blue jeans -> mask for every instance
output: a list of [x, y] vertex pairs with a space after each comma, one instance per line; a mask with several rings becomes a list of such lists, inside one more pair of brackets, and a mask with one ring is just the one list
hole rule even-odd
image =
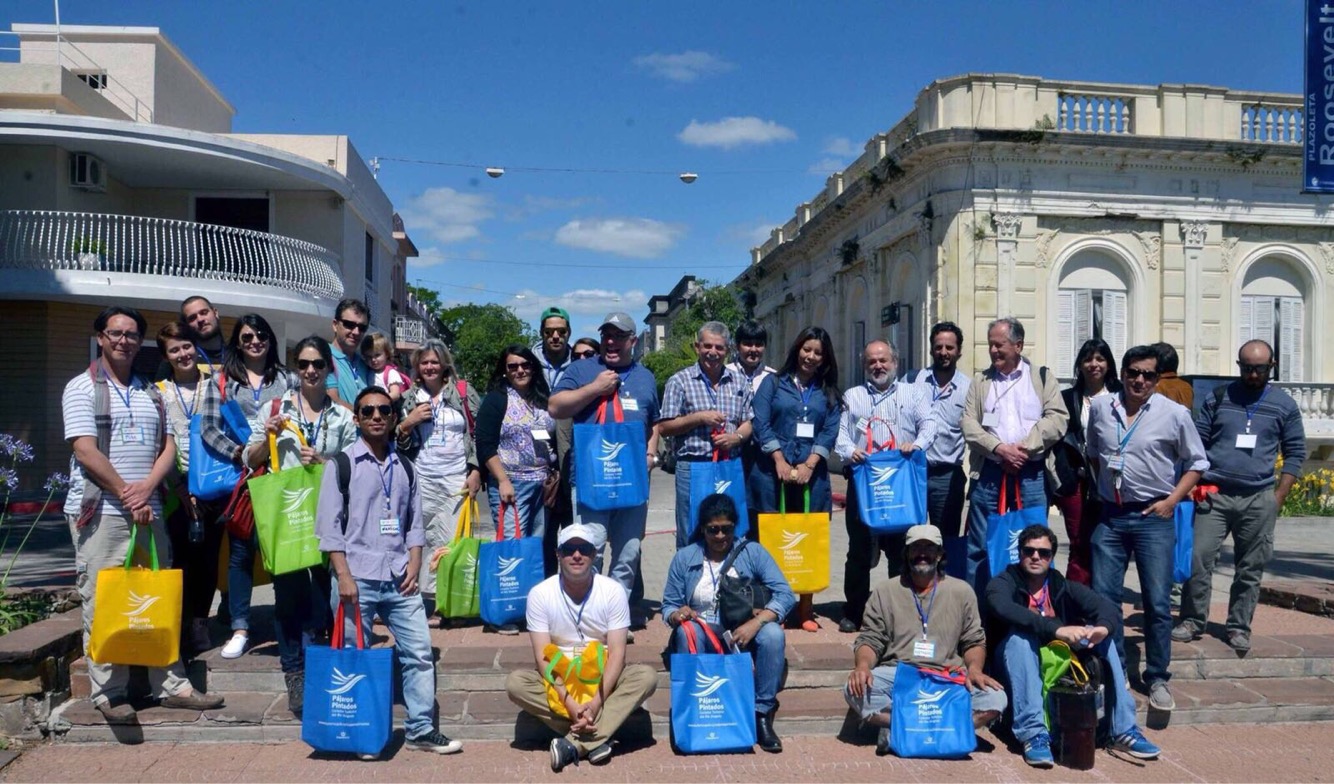
[[253, 532], [251, 536], [245, 539], [240, 539], [230, 533], [227, 534], [229, 546], [228, 579], [228, 600], [231, 619], [231, 627], [233, 631], [249, 629], [250, 609], [253, 590], [253, 572], [255, 555], [258, 551], [257, 538]]
[[634, 507], [611, 510], [594, 510], [578, 501], [578, 487], [573, 490], [575, 505], [575, 522], [600, 527], [610, 548], [611, 567], [604, 570], [603, 554], [599, 552], [595, 561], [595, 567], [599, 573], [607, 575], [622, 585], [633, 604], [632, 592], [640, 572], [642, 541], [646, 531], [647, 513], [647, 503]]
[[[1013, 479], [1005, 474], [998, 463], [985, 461], [979, 479], [973, 482], [969, 498], [969, 511], [967, 537], [966, 579], [973, 587], [976, 594], [982, 596], [991, 577], [987, 549], [988, 515], [997, 511], [1002, 478], [1012, 483]], [[1044, 481], [1044, 464], [1039, 461], [1028, 461], [1019, 474], [1020, 492], [1023, 505], [1026, 509], [1035, 507], [1045, 509], [1048, 505]]]
[[[754, 672], [755, 712], [767, 714], [777, 707], [777, 695], [786, 661], [785, 654], [785, 635], [779, 624], [767, 623], [762, 625], [754, 639], [747, 647], [755, 662]], [[673, 630], [668, 647], [669, 653], [688, 653], [689, 649], [683, 629], [679, 626]], [[716, 624], [711, 624], [716, 635], [721, 639], [724, 628]], [[701, 635], [697, 634], [697, 643]]]
[[[854, 696], [846, 683], [842, 690], [846, 702], [859, 716], [864, 723], [877, 713], [891, 713], [893, 687], [897, 670], [897, 661], [877, 666], [872, 669], [872, 684], [860, 697]], [[968, 688], [972, 698], [972, 710], [974, 714], [989, 712], [1003, 713], [1007, 705], [1007, 695], [1003, 689], [994, 688], [976, 689], [969, 684]]]
[[[435, 683], [433, 656], [425, 610], [420, 594], [402, 596], [395, 581], [364, 580], [356, 577], [363, 638], [367, 643], [371, 638], [373, 620], [378, 615], [390, 630], [395, 640], [395, 652], [402, 678], [402, 690], [407, 714], [405, 729], [408, 738], [418, 738], [434, 729]], [[354, 616], [346, 616], [350, 608], [345, 608], [344, 643], [350, 645], [356, 645]], [[335, 613], [340, 601], [335, 587], [330, 605]]]
[[[1119, 507], [1105, 501], [1100, 522], [1092, 534], [1093, 590], [1119, 607], [1129, 558], [1133, 555], [1139, 576], [1144, 614], [1145, 654], [1144, 683], [1149, 685], [1170, 680], [1171, 638], [1172, 621], [1170, 599], [1175, 541], [1175, 521], [1141, 513], [1148, 504], [1130, 504]], [[1121, 662], [1125, 661], [1124, 632], [1117, 636], [1116, 645]]]
[[[515, 494], [516, 501], [514, 505], [518, 512], [519, 524], [523, 537], [536, 537], [540, 539], [545, 535], [545, 507], [543, 503], [542, 481], [528, 481], [511, 479]], [[493, 479], [488, 479], [487, 493], [493, 520], [500, 527], [500, 499], [498, 483]], [[507, 508], [503, 528], [506, 533], [505, 538], [518, 538], [513, 531], [514, 523], [514, 513]]]
[[[1013, 733], [1020, 742], [1025, 742], [1048, 730], [1044, 719], [1039, 644], [1036, 638], [1025, 632], [1011, 632], [1005, 636], [994, 658], [1007, 680], [1013, 708]], [[1106, 663], [1111, 682], [1105, 693], [1111, 708], [1110, 730], [1114, 738], [1135, 728], [1135, 702], [1130, 693], [1116, 648], [1108, 637], [1092, 649]]]

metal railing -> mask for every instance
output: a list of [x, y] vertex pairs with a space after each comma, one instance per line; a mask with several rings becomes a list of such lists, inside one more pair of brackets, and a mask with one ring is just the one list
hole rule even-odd
[[[1, 46], [0, 53], [19, 52], [19, 62], [52, 63], [75, 74], [97, 75], [98, 86], [88, 85], [124, 112], [132, 121], [153, 123], [154, 115], [151, 106], [126, 87], [123, 83], [99, 64], [89, 55], [72, 42], [57, 32], [51, 41], [29, 41], [21, 46]], [[19, 38], [34, 34], [0, 30], [0, 35]], [[43, 55], [36, 58], [26, 57], [34, 53]]]
[[15, 210], [0, 212], [0, 269], [87, 270], [161, 276], [173, 276], [272, 286], [321, 297], [340, 299], [344, 289], [337, 272], [340, 260], [328, 250], [303, 240], [250, 230], [142, 216], [46, 211]]
[[420, 319], [408, 316], [398, 315], [395, 320], [394, 331], [394, 342], [399, 345], [408, 344], [414, 344], [419, 345], [429, 338], [434, 336], [426, 322]]

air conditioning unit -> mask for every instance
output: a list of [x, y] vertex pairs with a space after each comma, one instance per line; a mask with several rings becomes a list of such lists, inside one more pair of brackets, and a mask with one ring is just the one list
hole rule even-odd
[[70, 157], [70, 186], [79, 189], [98, 192], [105, 192], [107, 175], [105, 165], [99, 158], [87, 153], [72, 153]]

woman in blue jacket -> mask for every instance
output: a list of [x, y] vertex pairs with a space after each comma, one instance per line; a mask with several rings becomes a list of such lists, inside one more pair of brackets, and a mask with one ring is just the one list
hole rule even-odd
[[[755, 462], [748, 480], [756, 489], [760, 512], [779, 512], [779, 492], [784, 493], [786, 511], [803, 512], [805, 491], [810, 491], [810, 512], [832, 512], [832, 498], [828, 468], [829, 456], [836, 443], [843, 404], [838, 378], [838, 370], [831, 339], [826, 329], [812, 326], [801, 331], [792, 344], [781, 370], [764, 379], [754, 397], [753, 406], [754, 435], [761, 449], [761, 457]], [[797, 616], [803, 628], [812, 632], [817, 630], [810, 594], [801, 594]]]
[[[698, 510], [696, 527], [688, 545], [676, 553], [669, 567], [661, 609], [664, 620], [674, 630], [669, 645], [669, 652], [686, 653], [688, 649], [682, 623], [696, 619], [709, 623], [720, 637], [723, 630], [718, 608], [718, 591], [722, 566], [733, 550], [738, 513], [734, 501], [725, 494], [713, 494], [703, 499]], [[728, 576], [761, 583], [770, 591], [769, 601], [752, 618], [731, 631], [732, 638], [739, 648], [749, 649], [755, 661], [754, 679], [757, 740], [763, 750], [776, 753], [782, 750], [781, 741], [773, 730], [773, 717], [777, 704], [776, 698], [785, 662], [785, 635], [779, 625], [795, 603], [795, 597], [777, 564], [764, 548], [742, 539], [740, 549], [728, 572]]]

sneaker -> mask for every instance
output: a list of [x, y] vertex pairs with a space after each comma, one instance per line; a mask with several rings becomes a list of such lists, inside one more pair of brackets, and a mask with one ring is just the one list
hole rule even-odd
[[569, 740], [563, 737], [552, 739], [550, 747], [551, 768], [553, 772], [559, 772], [569, 764], [578, 762], [579, 757], [578, 750]]
[[1161, 751], [1159, 747], [1149, 741], [1137, 727], [1112, 739], [1111, 749], [1123, 752], [1135, 758], [1148, 760], [1155, 759], [1159, 756]]
[[380, 753], [359, 753], [356, 755], [358, 760], [363, 761], [377, 761], [380, 757]]
[[1174, 710], [1175, 706], [1175, 701], [1165, 681], [1158, 681], [1150, 685], [1149, 692], [1149, 706], [1155, 710], [1167, 712]]
[[225, 659], [236, 659], [243, 655], [248, 645], [248, 635], [240, 632], [235, 632], [221, 650], [221, 656]]
[[1251, 647], [1251, 641], [1248, 633], [1240, 630], [1232, 630], [1228, 632], [1228, 645], [1238, 653], [1245, 653], [1249, 651]]
[[596, 765], [606, 764], [611, 758], [613, 751], [612, 745], [608, 741], [589, 751], [587, 759], [591, 764]]
[[304, 671], [284, 673], [284, 677], [288, 700], [289, 711], [297, 718], [302, 718], [304, 695]]
[[96, 708], [108, 725], [132, 725], [137, 724], [137, 713], [131, 705], [122, 700], [117, 700], [114, 702], [110, 701], [98, 702], [94, 704]]
[[875, 751], [876, 756], [886, 756], [890, 754], [890, 729], [887, 727], [883, 727], [878, 730]]
[[849, 618], [846, 617], [840, 620], [838, 627], [839, 632], [847, 634], [856, 634], [860, 629], [860, 625], [856, 622]]
[[519, 626], [514, 623], [508, 623], [500, 626], [496, 629], [497, 633], [502, 635], [511, 636], [518, 635], [520, 632]]
[[1175, 626], [1172, 630], [1170, 636], [1173, 641], [1185, 643], [1199, 639], [1202, 635], [1193, 623], [1187, 621], [1183, 621]]
[[162, 707], [201, 711], [218, 709], [224, 706], [225, 702], [223, 697], [215, 695], [210, 695], [195, 691], [187, 695], [171, 695], [159, 701]]
[[1051, 747], [1051, 737], [1046, 731], [1040, 733], [1024, 743], [1023, 754], [1023, 759], [1029, 766], [1037, 768], [1053, 768], [1055, 763]]
[[633, 644], [635, 640], [635, 636], [633, 630], [627, 630], [627, 644]]
[[414, 738], [408, 738], [405, 745], [412, 749], [433, 752], [439, 754], [452, 754], [461, 751], [462, 745], [460, 741], [450, 739], [435, 729], [425, 734]]

